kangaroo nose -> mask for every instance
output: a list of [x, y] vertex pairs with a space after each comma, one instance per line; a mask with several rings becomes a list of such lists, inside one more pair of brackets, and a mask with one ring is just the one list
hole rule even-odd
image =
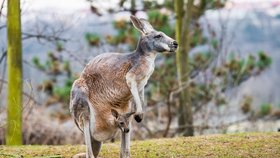
[[172, 43], [175, 48], [179, 47], [178, 46], [178, 43], [175, 41], [172, 42]]
[[126, 127], [124, 130], [125, 133], [128, 133], [129, 131], [128, 127], [127, 129]]

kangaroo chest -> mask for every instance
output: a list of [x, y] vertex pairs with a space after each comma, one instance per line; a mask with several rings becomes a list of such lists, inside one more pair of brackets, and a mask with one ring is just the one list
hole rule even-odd
[[138, 89], [141, 89], [142, 90], [145, 86], [147, 84], [148, 80], [152, 74], [154, 70], [154, 64], [149, 64], [151, 65], [148, 65], [145, 67], [142, 75], [139, 75], [139, 79], [138, 77], [137, 80]]

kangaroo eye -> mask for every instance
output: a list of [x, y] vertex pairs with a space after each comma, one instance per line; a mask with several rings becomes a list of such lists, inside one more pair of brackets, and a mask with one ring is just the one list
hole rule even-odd
[[153, 37], [156, 39], [158, 39], [162, 37], [162, 35], [160, 34]]
[[120, 122], [120, 125], [124, 125], [124, 122]]

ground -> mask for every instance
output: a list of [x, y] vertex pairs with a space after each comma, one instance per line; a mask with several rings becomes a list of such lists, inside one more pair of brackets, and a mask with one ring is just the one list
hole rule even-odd
[[[276, 133], [247, 133], [223, 135], [213, 135], [190, 137], [183, 137], [164, 139], [154, 139], [143, 141], [133, 141], [131, 145], [131, 157], [134, 158], [163, 158], [167, 158], [204, 157], [253, 157], [260, 158], [258, 157], [273, 158], [280, 157], [280, 132]], [[63, 157], [68, 158], [77, 153], [85, 151], [85, 146], [81, 145], [64, 145], [60, 146], [16, 146], [14, 147], [0, 146], [0, 158], [24, 157], [25, 158], [59, 158]], [[100, 154], [100, 158], [110, 158], [119, 157], [119, 151], [120, 143], [107, 143], [102, 145], [102, 150]]]

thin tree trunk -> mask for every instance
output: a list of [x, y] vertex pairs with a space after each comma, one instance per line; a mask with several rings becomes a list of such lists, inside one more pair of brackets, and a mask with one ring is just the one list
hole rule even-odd
[[136, 5], [135, 0], [131, 0], [131, 14], [134, 15], [135, 15], [137, 11], [136, 10]]
[[8, 102], [7, 109], [7, 121], [6, 142], [7, 145], [22, 145], [22, 56], [21, 29], [20, 6], [20, 0], [8, 0], [7, 26], [8, 49], [7, 53], [8, 69], [8, 94], [7, 98]]
[[[175, 0], [176, 21], [176, 38], [179, 44], [179, 49], [176, 55], [177, 72], [178, 76], [179, 86], [181, 87], [183, 84], [188, 82], [189, 74], [188, 63], [188, 53], [190, 49], [189, 28], [191, 21], [192, 13], [191, 9], [193, 5], [193, 0], [188, 0], [186, 4], [186, 8], [185, 12], [183, 8], [184, 6], [184, 1], [182, 0]], [[179, 132], [183, 133], [184, 136], [192, 136], [194, 132], [194, 130], [192, 126], [193, 124], [193, 120], [192, 109], [189, 92], [188, 89], [184, 89], [184, 90], [180, 92], [179, 107], [179, 112], [178, 125], [181, 127], [186, 127], [184, 128], [179, 128]]]

